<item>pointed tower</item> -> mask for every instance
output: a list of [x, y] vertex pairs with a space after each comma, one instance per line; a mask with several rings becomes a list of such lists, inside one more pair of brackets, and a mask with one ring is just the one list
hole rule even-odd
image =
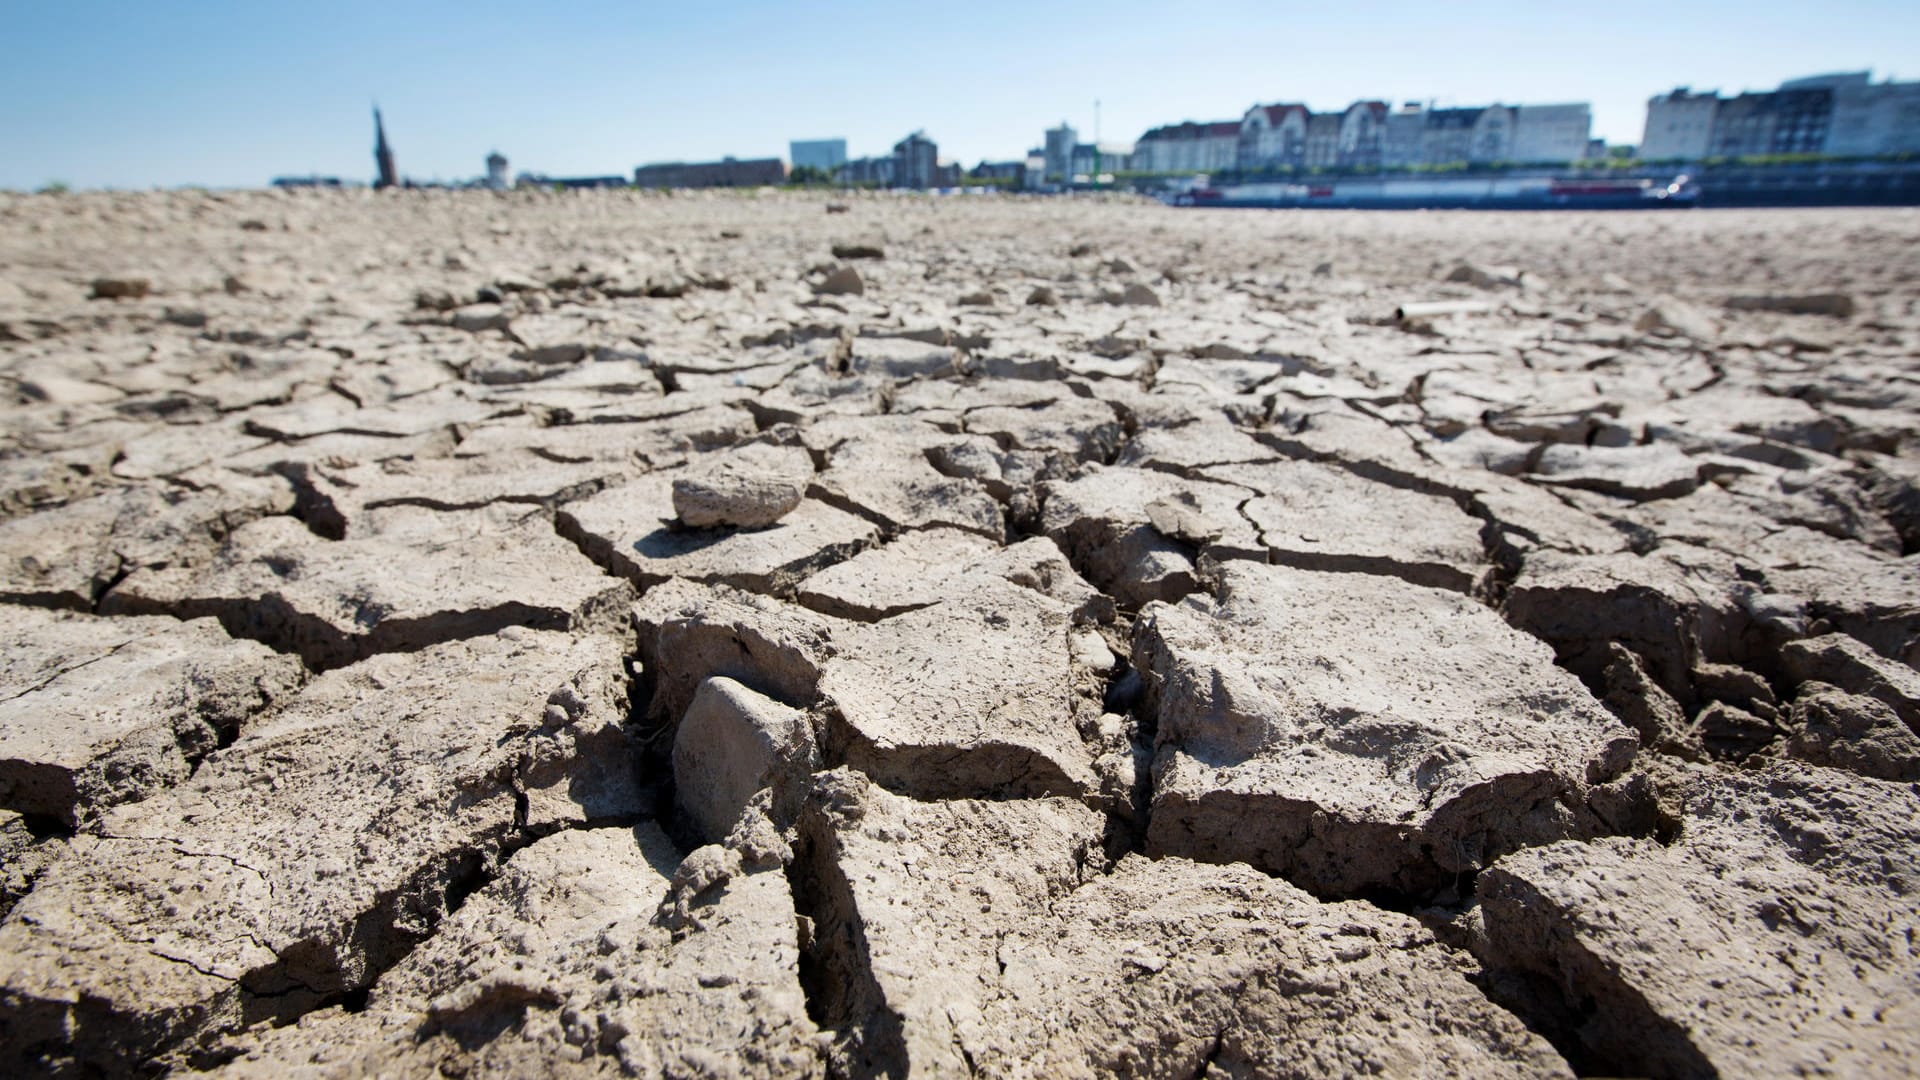
[[376, 135], [375, 157], [378, 169], [378, 176], [374, 186], [376, 190], [397, 186], [398, 180], [395, 170], [393, 155], [385, 136], [380, 112], [376, 105], [374, 112]]

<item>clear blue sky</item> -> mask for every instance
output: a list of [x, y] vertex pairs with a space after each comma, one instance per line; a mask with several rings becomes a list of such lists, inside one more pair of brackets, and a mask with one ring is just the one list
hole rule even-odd
[[0, 187], [31, 188], [58, 179], [80, 187], [258, 186], [276, 174], [314, 172], [364, 179], [372, 173], [369, 103], [380, 101], [402, 173], [421, 179], [473, 177], [496, 147], [519, 169], [562, 175], [621, 173], [649, 161], [785, 155], [789, 138], [845, 136], [854, 155], [881, 153], [906, 132], [924, 127], [947, 155], [966, 162], [1017, 157], [1063, 117], [1090, 134], [1099, 97], [1104, 138], [1130, 140], [1160, 122], [1234, 118], [1255, 102], [1296, 101], [1331, 110], [1363, 96], [1453, 103], [1591, 101], [1597, 136], [1638, 142], [1646, 97], [1679, 84], [1737, 92], [1816, 72], [1872, 68], [1878, 77], [1920, 78], [1920, 1], [1788, 0], [1546, 3], [1187, 2], [976, 0], [972, 2], [665, 3], [411, 2], [0, 0]]

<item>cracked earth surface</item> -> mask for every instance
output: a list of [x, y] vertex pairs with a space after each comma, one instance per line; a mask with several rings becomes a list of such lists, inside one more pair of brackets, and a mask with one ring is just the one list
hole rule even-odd
[[0, 198], [0, 1070], [9, 1075], [452, 1076], [1900, 1076], [1920, 1051], [1920, 214], [1872, 210], [1586, 214], [1215, 213], [1120, 201], [720, 195], [184, 192]]

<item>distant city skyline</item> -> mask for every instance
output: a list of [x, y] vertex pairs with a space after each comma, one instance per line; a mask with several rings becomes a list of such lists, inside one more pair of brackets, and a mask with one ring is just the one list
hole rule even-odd
[[1018, 5], [1000, 0], [921, 9], [865, 1], [798, 8], [750, 0], [713, 11], [580, 0], [562, 16], [508, 3], [392, 5], [347, 0], [320, 9], [213, 0], [188, 6], [99, 1], [10, 10], [10, 57], [0, 74], [0, 187], [29, 190], [55, 180], [79, 187], [260, 186], [276, 175], [311, 173], [372, 180], [371, 106], [379, 103], [400, 174], [422, 181], [478, 178], [496, 148], [521, 169], [557, 176], [629, 173], [644, 162], [787, 156], [790, 140], [844, 137], [848, 156], [882, 155], [908, 133], [923, 129], [957, 162], [1020, 158], [1064, 118], [1091, 140], [1098, 97], [1102, 139], [1130, 142], [1156, 125], [1237, 118], [1251, 103], [1287, 101], [1331, 111], [1363, 98], [1455, 104], [1591, 102], [1594, 134], [1613, 143], [1638, 143], [1647, 99], [1682, 85], [1734, 94], [1821, 72], [1872, 69], [1876, 79], [1917, 77], [1910, 43], [1920, 39], [1920, 4], [1875, 2], [1621, 3], [1573, 11], [1489, 3], [1348, 5], [1337, 10], [1222, 1], [1195, 13], [1146, 3]]

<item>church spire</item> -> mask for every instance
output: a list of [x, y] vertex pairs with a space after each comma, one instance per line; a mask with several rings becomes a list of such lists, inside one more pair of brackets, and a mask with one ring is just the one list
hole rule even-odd
[[376, 144], [374, 152], [378, 171], [378, 176], [374, 185], [377, 190], [396, 186], [398, 181], [392, 152], [385, 135], [380, 112], [376, 104], [373, 111], [376, 129]]

